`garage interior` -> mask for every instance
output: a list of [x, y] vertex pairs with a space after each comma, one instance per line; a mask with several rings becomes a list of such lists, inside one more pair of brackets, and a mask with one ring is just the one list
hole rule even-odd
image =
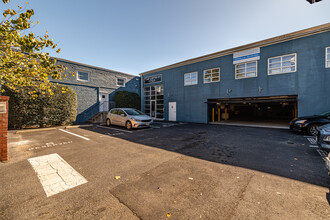
[[212, 99], [207, 101], [208, 107], [209, 123], [219, 123], [236, 124], [249, 125], [272, 126], [283, 126], [287, 127], [289, 123], [293, 118], [297, 117], [297, 96], [273, 96], [271, 97], [263, 97], [241, 98]]

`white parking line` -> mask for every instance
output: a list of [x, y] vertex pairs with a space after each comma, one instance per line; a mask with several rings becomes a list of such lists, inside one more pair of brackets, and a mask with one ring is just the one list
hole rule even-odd
[[52, 154], [48, 155], [27, 159], [28, 160], [37, 174], [38, 177], [42, 185], [47, 196], [48, 197], [64, 191], [77, 186], [89, 182], [76, 171], [62, 158], [57, 154]]
[[327, 159], [326, 159], [328, 155], [327, 156], [327, 152], [323, 151], [324, 150], [317, 149], [317, 151], [325, 162]]
[[316, 145], [309, 145], [309, 147], [314, 148], [320, 148]]
[[90, 139], [82, 136], [68, 131], [61, 129], [59, 129], [60, 131], [65, 132], [78, 137], [82, 138], [86, 140], [90, 140]]
[[98, 125], [95, 126], [98, 127], [108, 129], [120, 131], [122, 132], [133, 133], [132, 131], [123, 130], [110, 127], [109, 127]]
[[310, 137], [308, 138], [307, 138], [310, 143], [312, 144], [316, 144], [317, 142], [315, 138], [313, 137], [314, 138]]

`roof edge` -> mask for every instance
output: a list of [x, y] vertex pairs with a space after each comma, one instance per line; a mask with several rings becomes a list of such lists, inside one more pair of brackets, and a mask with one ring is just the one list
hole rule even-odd
[[123, 74], [128, 76], [139, 77], [138, 75], [134, 75], [113, 70], [100, 67], [95, 66], [82, 63], [78, 62], [65, 59], [56, 57], [51, 56], [53, 57], [50, 57], [59, 61], [70, 63], [71, 63], [84, 66], [92, 68], [101, 70], [105, 71], [109, 71], [117, 73]]
[[139, 74], [140, 76], [152, 73], [170, 69], [181, 66], [195, 63], [207, 60], [224, 56], [237, 52], [250, 49], [257, 47], [261, 47], [279, 43], [291, 40], [305, 37], [325, 32], [330, 31], [330, 23], [326, 23], [318, 26], [316, 26], [298, 31], [292, 32], [287, 34], [281, 35], [263, 40], [248, 44], [224, 50], [206, 55], [190, 59], [158, 68], [144, 72]]

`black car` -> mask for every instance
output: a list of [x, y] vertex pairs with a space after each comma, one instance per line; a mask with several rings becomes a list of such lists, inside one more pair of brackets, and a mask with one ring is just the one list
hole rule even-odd
[[318, 127], [326, 124], [330, 123], [330, 111], [324, 113], [323, 114], [311, 116], [301, 117], [295, 119], [290, 122], [290, 130], [295, 131], [302, 132], [306, 132], [310, 135], [316, 135], [318, 131], [317, 130]]

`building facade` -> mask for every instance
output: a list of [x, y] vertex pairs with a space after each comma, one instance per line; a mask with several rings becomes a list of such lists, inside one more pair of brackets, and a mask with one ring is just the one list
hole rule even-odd
[[[69, 86], [74, 89], [77, 95], [78, 106], [77, 107], [77, 116], [76, 123], [83, 123], [100, 112], [107, 112], [110, 108], [115, 107], [114, 98], [115, 92], [123, 90], [136, 93], [140, 95], [140, 77], [120, 72], [84, 64], [63, 59], [56, 58], [58, 64], [67, 67], [66, 76], [68, 77], [64, 80], [54, 80], [54, 82]], [[69, 72], [75, 72], [74, 76]]]
[[141, 80], [142, 110], [154, 118], [164, 120], [206, 123], [227, 120], [244, 120], [249, 119], [269, 121], [276, 120], [288, 121], [295, 117], [318, 114], [330, 110], [330, 23], [246, 45], [188, 60], [146, 72], [140, 74]]

